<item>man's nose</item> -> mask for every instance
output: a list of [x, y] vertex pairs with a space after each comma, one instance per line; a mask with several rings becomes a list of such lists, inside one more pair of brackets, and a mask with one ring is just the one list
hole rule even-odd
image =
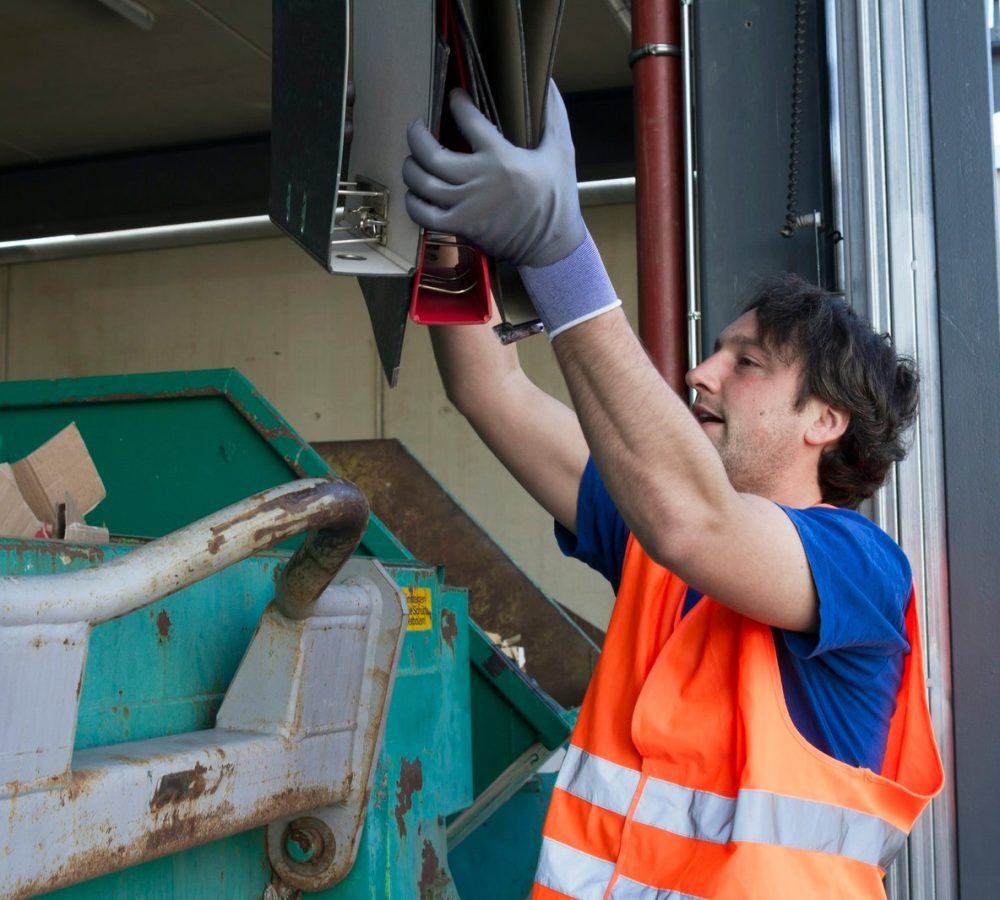
[[703, 393], [714, 393], [718, 391], [720, 376], [720, 370], [718, 354], [712, 354], [688, 372], [685, 379], [687, 386], [691, 389]]

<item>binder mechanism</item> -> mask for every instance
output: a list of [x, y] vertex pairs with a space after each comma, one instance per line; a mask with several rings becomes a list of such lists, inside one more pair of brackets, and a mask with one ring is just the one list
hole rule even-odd
[[564, 0], [354, 0], [352, 21], [350, 0], [272, 0], [273, 53], [270, 218], [331, 273], [357, 277], [369, 311], [379, 355], [389, 383], [396, 384], [407, 317], [424, 324], [483, 323], [492, 316], [491, 297], [495, 298], [503, 320], [496, 330], [505, 344], [542, 330], [515, 269], [486, 257], [482, 252], [452, 235], [424, 234], [406, 213], [401, 168], [408, 151], [405, 128], [414, 117], [427, 120], [443, 145], [456, 150], [468, 149], [451, 119], [445, 96], [455, 85], [465, 87], [478, 107], [510, 141], [527, 148], [538, 144]]

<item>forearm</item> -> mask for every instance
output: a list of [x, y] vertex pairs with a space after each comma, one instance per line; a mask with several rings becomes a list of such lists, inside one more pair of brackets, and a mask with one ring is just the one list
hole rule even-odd
[[567, 382], [587, 441], [610, 493], [631, 530], [649, 553], [665, 564], [675, 565], [684, 549], [679, 537], [697, 532], [725, 515], [727, 506], [737, 499], [717, 453], [685, 405], [655, 370], [620, 310], [602, 315], [562, 333], [552, 343]]
[[435, 359], [448, 399], [462, 414], [471, 419], [481, 412], [494, 397], [498, 384], [509, 378], [515, 378], [522, 372], [515, 345], [502, 345], [491, 328], [499, 320], [495, 314], [493, 319], [486, 325], [434, 326], [429, 329]]
[[430, 330], [436, 359], [449, 399], [464, 416], [486, 445], [536, 501], [568, 529], [575, 530], [576, 504], [579, 482], [589, 454], [575, 412], [534, 385], [521, 368], [515, 346], [501, 346], [490, 325], [437, 327]]
[[736, 497], [717, 453], [687, 407], [655, 370], [629, 325], [596, 248], [589, 237], [579, 248], [558, 263], [542, 268], [521, 267], [521, 275], [543, 320], [565, 323], [551, 340], [591, 451], [611, 495], [629, 527], [650, 553], [666, 564], [665, 552], [679, 546], [676, 535], [691, 533], [683, 526], [707, 524]]

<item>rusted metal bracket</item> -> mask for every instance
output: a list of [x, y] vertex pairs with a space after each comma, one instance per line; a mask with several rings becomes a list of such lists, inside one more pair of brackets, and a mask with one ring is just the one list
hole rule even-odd
[[[270, 817], [267, 832], [268, 855], [275, 873], [288, 884], [305, 891], [321, 891], [339, 882], [348, 874], [356, 858], [369, 796], [385, 725], [390, 692], [405, 631], [406, 609], [403, 594], [375, 560], [351, 559], [342, 567], [340, 584], [348, 590], [379, 589], [363, 626], [354, 641], [327, 642], [325, 658], [318, 646], [309, 646], [309, 656], [303, 655], [302, 666], [314, 670], [307, 679], [312, 694], [295, 720], [301, 732], [312, 733], [319, 728], [349, 725], [337, 747], [331, 742], [330, 752], [342, 754], [345, 761], [328, 766], [330, 778], [338, 778], [329, 799], [308, 809], [309, 813]], [[251, 703], [241, 716], [259, 715], [260, 697], [254, 686], [269, 678], [278, 649], [273, 640], [258, 640], [252, 647], [235, 679], [244, 678], [248, 690], [236, 696]], [[219, 714], [220, 725], [237, 715], [235, 701], [227, 711], [228, 696]], [[306, 716], [311, 709], [319, 712], [316, 722]]]
[[[272, 863], [287, 883], [308, 883], [313, 890], [332, 885], [353, 866], [405, 626], [406, 608], [402, 594], [376, 561], [348, 559], [367, 523], [367, 502], [347, 481], [311, 479], [271, 489], [101, 566], [71, 574], [0, 577], [0, 859], [0, 897], [28, 897], [271, 822], [281, 822], [269, 831]], [[91, 627], [147, 605], [293, 535], [318, 528], [289, 562], [221, 707], [214, 729], [73, 752], [80, 688]], [[324, 822], [321, 853], [290, 854], [313, 820]]]

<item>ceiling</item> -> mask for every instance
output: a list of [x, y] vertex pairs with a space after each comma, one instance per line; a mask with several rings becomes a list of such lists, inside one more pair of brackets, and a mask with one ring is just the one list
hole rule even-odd
[[[271, 0], [0, 0], [0, 77], [6, 88], [0, 94], [0, 195], [8, 198], [0, 215], [0, 239], [58, 231], [84, 207], [109, 206], [95, 227], [106, 227], [115, 215], [110, 197], [122, 192], [122, 182], [158, 178], [176, 186], [190, 166], [207, 211], [237, 212], [231, 197], [211, 198], [221, 159], [234, 169], [252, 157], [243, 191], [257, 178], [270, 124]], [[567, 0], [555, 70], [556, 79], [567, 98], [572, 117], [583, 118], [630, 89], [629, 36], [622, 18], [611, 6], [628, 7], [619, 0]], [[597, 159], [608, 157], [607, 144], [621, 143], [620, 127], [602, 127], [599, 121], [581, 130]], [[121, 224], [135, 224], [137, 212], [124, 210]], [[167, 219], [192, 214], [190, 201], [182, 212], [166, 214]], [[73, 226], [86, 231], [86, 222], [73, 221]]]

